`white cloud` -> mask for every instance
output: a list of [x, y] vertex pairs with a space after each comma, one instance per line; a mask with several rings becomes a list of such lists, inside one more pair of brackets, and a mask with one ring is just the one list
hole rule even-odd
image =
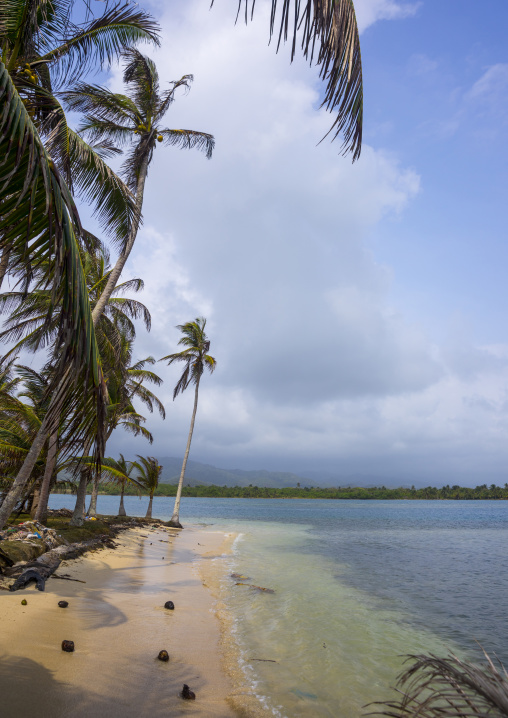
[[[295, 468], [339, 465], [341, 471], [388, 472], [420, 471], [441, 461], [454, 466], [454, 455], [474, 443], [480, 454], [501, 439], [508, 417], [501, 395], [506, 396], [508, 370], [497, 348], [474, 349], [466, 341], [452, 347], [437, 348], [419, 327], [409, 324], [400, 308], [392, 306], [389, 297], [393, 278], [390, 269], [377, 263], [365, 244], [379, 222], [395, 221], [420, 190], [419, 174], [387, 153], [364, 145], [361, 161], [352, 166], [328, 141], [315, 146], [330, 126], [330, 115], [316, 110], [320, 86], [316, 71], [299, 59], [291, 66], [286, 51], [277, 56], [267, 44], [267, 4], [258, 6], [253, 24], [234, 27], [230, 4], [218, 3], [210, 13], [202, 0], [191, 0], [162, 18], [164, 37], [172, 39], [154, 56], [162, 79], [171, 80], [191, 71], [196, 78], [190, 95], [179, 97], [166, 118], [169, 126], [213, 132], [218, 146], [210, 163], [196, 152], [158, 150], [148, 178], [144, 212], [145, 221], [128, 270], [146, 280], [145, 300], [155, 317], [152, 335], [140, 338], [139, 352], [161, 356], [175, 350], [178, 337], [175, 325], [205, 313], [218, 366], [214, 376], [204, 378], [192, 456], [224, 465]], [[151, 451], [161, 456], [183, 453], [193, 397], [170, 399], [178, 370], [164, 370], [167, 381], [161, 393], [169, 409], [167, 422], [150, 422], [157, 440]], [[363, 24], [416, 11], [414, 5], [357, 2]], [[480, 415], [496, 419], [475, 420], [480, 406], [490, 406]], [[136, 452], [147, 450], [137, 441]]]
[[421, 2], [397, 2], [394, 0], [355, 0], [355, 8], [360, 32], [362, 32], [368, 27], [380, 20], [391, 20], [407, 18], [415, 15], [422, 4]]

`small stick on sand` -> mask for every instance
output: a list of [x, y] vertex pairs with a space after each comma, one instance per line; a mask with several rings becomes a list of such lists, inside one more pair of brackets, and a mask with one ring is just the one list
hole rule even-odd
[[247, 660], [251, 661], [270, 662], [277, 663], [277, 661], [272, 659], [253, 658], [250, 658]]

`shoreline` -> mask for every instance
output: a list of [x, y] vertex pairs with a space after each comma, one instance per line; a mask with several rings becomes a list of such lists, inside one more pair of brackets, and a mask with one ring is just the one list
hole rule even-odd
[[[117, 538], [119, 549], [106, 549], [61, 564], [60, 572], [71, 576], [75, 581], [47, 580], [45, 593], [37, 591], [34, 585], [14, 593], [0, 592], [0, 689], [3, 707], [8, 715], [62, 718], [70, 712], [77, 718], [93, 715], [109, 718], [184, 716], [227, 718], [259, 715], [235, 661], [235, 650], [227, 633], [225, 607], [220, 602], [218, 587], [224, 571], [216, 561], [229, 553], [236, 535], [190, 525], [183, 531], [166, 528], [131, 528]], [[184, 701], [179, 695], [185, 682], [196, 694], [196, 701]], [[74, 640], [75, 652], [70, 654], [62, 651], [61, 640]], [[170, 657], [168, 664], [157, 660], [159, 650], [168, 650]], [[163, 609], [167, 599], [175, 603], [175, 611]], [[69, 601], [68, 608], [58, 608], [58, 600]]]

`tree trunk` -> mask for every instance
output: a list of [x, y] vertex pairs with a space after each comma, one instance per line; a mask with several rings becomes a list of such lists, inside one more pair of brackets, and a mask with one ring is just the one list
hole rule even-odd
[[[78, 527], [82, 526], [84, 522], [86, 494], [87, 487], [90, 477], [90, 471], [89, 467], [82, 467], [80, 471], [80, 477], [75, 508], [72, 517], [70, 521], [70, 525]], [[83, 449], [83, 456], [88, 456], [92, 442], [88, 440]]]
[[175, 528], [183, 528], [179, 521], [179, 512], [181, 496], [185, 472], [187, 462], [189, 454], [197, 410], [198, 402], [199, 378], [196, 384], [194, 405], [189, 434], [181, 471], [177, 491], [173, 513], [172, 517], [168, 525]]
[[124, 500], [125, 482], [122, 482], [120, 500], [120, 504], [118, 514], [120, 516], [127, 516], [124, 505]]
[[0, 530], [4, 527], [7, 522], [14, 507], [19, 500], [28, 481], [32, 470], [37, 460], [45, 442], [49, 428], [48, 413], [43, 421], [21, 468], [10, 490], [4, 500], [0, 509]]
[[88, 512], [88, 516], [96, 517], [97, 502], [99, 483], [100, 476], [96, 471], [94, 478], [91, 497]]
[[83, 525], [84, 521], [86, 493], [89, 477], [88, 469], [83, 469], [80, 473], [80, 479], [78, 487], [76, 502], [74, 512], [69, 524], [72, 526], [79, 527]]
[[138, 217], [133, 221], [125, 248], [119, 256], [115, 265], [110, 274], [106, 285], [93, 310], [92, 315], [94, 326], [104, 311], [107, 304], [117, 284], [125, 264], [129, 256], [135, 241], [139, 227], [141, 211], [143, 203], [145, 181], [147, 173], [148, 163], [146, 159], [141, 166], [136, 191], [136, 207], [139, 213]]
[[36, 517], [38, 507], [40, 500], [41, 491], [41, 487], [38, 481], [34, 488], [31, 496], [30, 515], [31, 519], [35, 519]]
[[47, 510], [52, 480], [56, 464], [58, 451], [58, 432], [57, 430], [50, 435], [48, 449], [48, 453], [43, 480], [41, 486], [39, 501], [35, 517], [40, 522], [45, 524], [47, 521]]
[[149, 503], [147, 511], [145, 518], [150, 519], [152, 518], [152, 512], [153, 496], [153, 492], [151, 492], [150, 495]]

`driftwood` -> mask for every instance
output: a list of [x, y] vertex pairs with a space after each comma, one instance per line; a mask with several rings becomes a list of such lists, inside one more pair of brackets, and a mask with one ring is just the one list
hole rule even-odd
[[277, 661], [272, 659], [254, 658], [250, 658], [247, 660], [251, 661], [268, 662], [277, 663]]
[[44, 591], [46, 581], [60, 565], [60, 560], [56, 563], [48, 566], [41, 565], [34, 567], [25, 568], [15, 582], [10, 586], [9, 591], [15, 591], [24, 588], [32, 581], [36, 581], [36, 586], [39, 591]]
[[73, 578], [67, 575], [58, 575], [54, 573], [51, 576], [51, 578], [65, 580], [83, 583], [84, 584], [87, 582], [85, 581]]

